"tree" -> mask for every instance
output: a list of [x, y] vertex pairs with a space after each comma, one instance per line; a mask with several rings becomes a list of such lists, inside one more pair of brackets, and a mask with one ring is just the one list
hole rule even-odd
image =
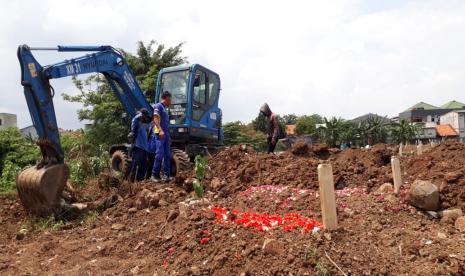
[[[80, 92], [77, 96], [72, 96], [68, 94], [62, 94], [64, 99], [71, 102], [81, 103], [84, 107], [78, 111], [78, 116], [79, 120], [90, 120], [92, 124], [85, 133], [89, 141], [92, 141], [92, 145], [97, 146], [102, 145], [106, 147], [126, 141], [129, 130], [128, 122], [122, 120], [125, 110], [114, 94], [106, 80], [99, 74], [95, 74], [82, 81], [73, 77], [73, 82]], [[149, 92], [149, 101], [154, 102], [155, 82], [160, 69], [166, 67], [178, 65], [186, 62], [186, 58], [181, 56], [182, 50], [182, 43], [174, 47], [166, 48], [164, 44], [160, 44], [154, 41], [150, 41], [147, 45], [142, 42], [138, 42], [138, 47], [136, 55], [120, 50], [123, 54], [134, 73], [142, 89]]]
[[259, 150], [264, 150], [266, 147], [266, 136], [263, 132], [254, 130], [253, 124], [244, 124], [239, 121], [234, 122], [225, 123], [223, 127], [224, 133], [224, 141], [225, 145], [230, 146], [241, 144], [246, 144], [251, 145], [254, 149]]
[[321, 128], [322, 134], [325, 141], [330, 147], [336, 147], [341, 141], [341, 136], [344, 125], [345, 120], [341, 118], [339, 118], [333, 117], [329, 119], [325, 117], [324, 119], [325, 127]]
[[418, 136], [421, 131], [421, 125], [419, 124], [415, 124], [411, 123], [404, 119], [401, 119], [400, 122], [392, 123], [391, 126], [391, 132], [392, 136], [397, 143], [401, 143], [406, 144], [411, 140]]
[[308, 135], [317, 136], [317, 132], [316, 125], [318, 124], [322, 124], [323, 120], [321, 116], [317, 114], [314, 114], [309, 116], [305, 115], [298, 118], [296, 122], [296, 126], [295, 133], [301, 135], [306, 134]]
[[284, 123], [287, 125], [291, 124], [292, 125], [297, 123], [297, 121], [299, 118], [297, 115], [293, 114], [287, 114], [282, 116]]
[[266, 118], [260, 111], [258, 115], [252, 122], [252, 124], [255, 131], [260, 131], [263, 133], [267, 133], [268, 129], [268, 123]]

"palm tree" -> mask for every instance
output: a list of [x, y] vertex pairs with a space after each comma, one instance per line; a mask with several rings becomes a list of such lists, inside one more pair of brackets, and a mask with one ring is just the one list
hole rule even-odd
[[331, 147], [336, 147], [337, 144], [340, 143], [340, 139], [343, 129], [344, 119], [340, 118], [333, 117], [329, 119], [325, 117], [324, 120], [325, 126], [326, 127], [322, 128], [322, 132], [325, 142]]
[[404, 119], [401, 119], [400, 122], [392, 123], [391, 126], [391, 133], [395, 141], [398, 143], [406, 144], [409, 141], [413, 139], [418, 136], [418, 135], [421, 131], [421, 125], [419, 124], [415, 124], [411, 123]]

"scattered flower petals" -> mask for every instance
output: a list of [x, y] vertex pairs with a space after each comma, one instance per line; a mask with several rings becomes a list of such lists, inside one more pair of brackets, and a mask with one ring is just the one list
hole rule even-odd
[[233, 210], [234, 218], [228, 219], [230, 213], [226, 208], [212, 207], [211, 211], [215, 213], [216, 218], [215, 222], [221, 224], [232, 224], [241, 225], [246, 228], [251, 228], [262, 232], [266, 232], [276, 228], [280, 228], [285, 231], [291, 231], [299, 228], [306, 232], [313, 232], [316, 227], [321, 227], [321, 223], [312, 219], [304, 217], [296, 213], [288, 213], [284, 215], [276, 214], [271, 214], [251, 212], [245, 212], [241, 213], [237, 210]]

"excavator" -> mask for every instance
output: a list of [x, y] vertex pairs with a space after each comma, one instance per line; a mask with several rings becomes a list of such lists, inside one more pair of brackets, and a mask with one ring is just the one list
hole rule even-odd
[[[21, 82], [31, 118], [38, 135], [37, 141], [42, 157], [36, 165], [25, 169], [18, 174], [16, 183], [19, 198], [27, 213], [38, 216], [47, 216], [59, 210], [62, 193], [70, 174], [60, 142], [60, 136], [53, 101], [55, 93], [49, 80], [91, 73], [99, 73], [104, 76], [128, 115], [133, 118], [141, 108], [146, 108], [152, 116], [153, 110], [122, 53], [112, 46], [78, 46], [32, 47], [22, 45], [18, 47], [17, 54], [21, 69]], [[172, 171], [174, 175], [190, 162], [197, 154], [206, 153], [222, 148], [223, 140], [223, 131], [221, 127], [222, 112], [218, 105], [220, 90], [220, 79], [218, 74], [198, 64], [192, 64], [165, 68], [161, 70], [155, 83], [156, 90], [155, 101], [159, 101], [162, 90], [172, 93], [172, 105], [169, 109], [170, 129], [173, 150]], [[124, 174], [128, 173], [131, 161], [130, 154], [131, 144], [120, 144], [110, 147], [112, 169]], [[88, 52], [83, 56], [66, 60], [51, 65], [43, 66], [37, 61], [31, 51]]]

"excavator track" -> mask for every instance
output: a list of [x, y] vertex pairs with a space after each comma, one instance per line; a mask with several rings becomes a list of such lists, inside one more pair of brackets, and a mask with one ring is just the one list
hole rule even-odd
[[56, 164], [39, 168], [36, 166], [28, 168], [19, 173], [17, 180], [17, 189], [20, 200], [24, 208], [29, 214], [37, 216], [47, 216], [53, 213], [59, 209], [60, 201], [63, 190], [69, 177], [69, 169], [67, 165], [63, 164]]

